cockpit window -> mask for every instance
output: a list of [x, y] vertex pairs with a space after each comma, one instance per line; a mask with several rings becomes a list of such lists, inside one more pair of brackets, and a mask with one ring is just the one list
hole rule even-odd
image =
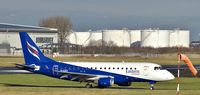
[[161, 70], [161, 67], [154, 67], [154, 70]]

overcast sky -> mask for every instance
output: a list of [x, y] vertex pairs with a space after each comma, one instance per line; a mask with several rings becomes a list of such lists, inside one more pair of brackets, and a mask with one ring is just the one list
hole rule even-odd
[[38, 22], [43, 18], [51, 16], [66, 16], [70, 18], [74, 26], [74, 31], [86, 31], [90, 29], [94, 30], [103, 29], [121, 29], [126, 26], [129, 29], [144, 29], [149, 28], [172, 29], [178, 28], [183, 29], [187, 29], [191, 31], [191, 40], [200, 40], [199, 34], [200, 32], [200, 0], [0, 0], [0, 23], [9, 23], [31, 25], [38, 25]]

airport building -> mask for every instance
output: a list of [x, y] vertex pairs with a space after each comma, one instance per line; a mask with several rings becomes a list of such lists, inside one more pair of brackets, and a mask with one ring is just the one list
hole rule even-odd
[[39, 46], [43, 45], [44, 44], [54, 43], [58, 43], [57, 29], [51, 28], [49, 28], [34, 26], [20, 25], [16, 24], [0, 23], [0, 54], [21, 54], [21, 45], [19, 36], [19, 32], [21, 32], [23, 31], [28, 33], [35, 43]]

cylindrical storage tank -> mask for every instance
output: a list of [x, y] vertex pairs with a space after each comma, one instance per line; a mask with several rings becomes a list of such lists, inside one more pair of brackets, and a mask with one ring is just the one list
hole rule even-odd
[[141, 41], [141, 30], [129, 30], [130, 32], [131, 37], [130, 38], [130, 43], [132, 44], [136, 42]]
[[102, 31], [93, 31], [92, 33], [91, 31], [91, 36], [90, 40], [96, 41], [101, 40], [102, 40]]
[[77, 44], [76, 36], [76, 32], [72, 32], [71, 34], [66, 37], [68, 43], [75, 44]]
[[91, 34], [89, 33], [91, 32], [74, 32], [72, 33], [68, 36], [66, 37], [68, 42], [73, 44], [84, 45], [82, 46], [87, 46], [88, 42], [89, 44]]
[[127, 30], [103, 30], [102, 35], [104, 43], [105, 42], [109, 45], [111, 43], [112, 43], [120, 47], [130, 47], [130, 32]]
[[169, 47], [169, 32], [166, 30], [160, 30], [156, 29], [156, 30], [149, 29], [147, 30], [142, 30], [141, 33], [141, 47], [149, 47], [158, 48], [165, 47]]
[[102, 31], [101, 30], [97, 31], [89, 32], [91, 33], [90, 42], [88, 45], [93, 46], [102, 46]]
[[189, 47], [190, 37], [189, 39], [190, 35], [189, 36], [190, 32], [189, 30], [171, 30], [169, 35], [170, 37], [169, 46], [172, 47], [185, 47], [189, 48]]
[[76, 38], [77, 44], [85, 46], [87, 46], [89, 42], [91, 37], [91, 33], [89, 32], [76, 32]]

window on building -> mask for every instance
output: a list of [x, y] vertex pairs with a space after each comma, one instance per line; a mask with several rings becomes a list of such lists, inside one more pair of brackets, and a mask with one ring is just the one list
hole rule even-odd
[[53, 37], [36, 37], [36, 43], [53, 43]]

